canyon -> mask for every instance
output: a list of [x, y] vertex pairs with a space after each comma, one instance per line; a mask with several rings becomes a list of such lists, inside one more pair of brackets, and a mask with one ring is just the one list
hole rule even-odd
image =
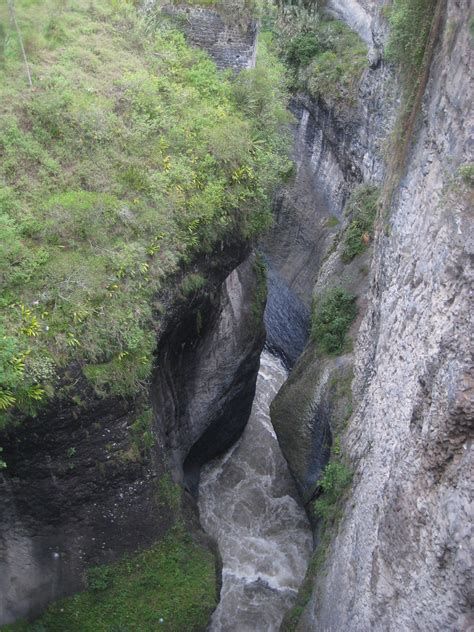
[[[364, 631], [469, 630], [472, 620], [472, 426], [474, 415], [472, 268], [474, 249], [472, 198], [472, 2], [463, 0], [434, 3], [428, 50], [407, 124], [401, 77], [383, 54], [391, 34], [382, 3], [369, 0], [327, 0], [326, 11], [355, 31], [367, 47], [367, 64], [356, 85], [356, 101], [339, 103], [298, 89], [291, 98], [294, 176], [279, 187], [274, 206], [274, 224], [255, 246], [236, 237], [194, 261], [167, 282], [158, 300], [167, 308], [156, 346], [150, 392], [152, 447], [131, 453], [131, 428], [141, 413], [134, 398], [99, 398], [81, 376], [80, 367], [71, 367], [84, 401], [54, 402], [26, 425], [5, 430], [0, 441], [8, 467], [0, 472], [0, 625], [38, 616], [48, 604], [87, 587], [86, 568], [109, 563], [162, 539], [179, 520], [199, 547], [212, 555], [216, 563], [215, 591], [221, 596], [208, 629], [215, 631]], [[219, 67], [236, 71], [254, 66], [258, 27], [242, 4], [237, 22], [228, 21], [233, 8], [170, 5], [165, 11], [186, 15], [188, 39], [209, 52]], [[347, 339], [338, 353], [324, 353], [314, 331], [314, 311], [335, 287], [350, 296], [357, 314], [348, 326]], [[326, 522], [314, 512], [314, 503], [324, 498], [323, 479], [329, 463], [343, 463], [351, 477], [337, 502], [337, 519]], [[360, 252], [349, 258], [345, 250], [356, 212], [350, 202], [368, 192], [377, 192], [376, 215]], [[207, 285], [184, 297], [177, 289], [188, 272], [205, 275]]]

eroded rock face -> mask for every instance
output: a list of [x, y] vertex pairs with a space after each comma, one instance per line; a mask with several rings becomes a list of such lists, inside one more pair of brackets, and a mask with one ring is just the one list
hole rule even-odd
[[323, 629], [328, 631], [351, 630], [467, 630], [471, 624], [470, 609], [473, 564], [470, 555], [471, 523], [473, 391], [472, 356], [472, 305], [470, 293], [473, 279], [472, 189], [458, 174], [463, 164], [472, 163], [470, 102], [472, 98], [472, 46], [469, 25], [473, 10], [469, 1], [447, 3], [424, 102], [418, 133], [384, 227], [380, 227], [375, 249], [367, 311], [358, 336], [355, 361], [354, 403], [356, 410], [342, 444], [354, 468], [354, 480], [342, 521], [327, 556], [325, 568], [316, 581], [314, 593], [297, 630]]
[[157, 484], [164, 471], [162, 454], [131, 452], [131, 426], [136, 418], [133, 402], [117, 398], [99, 402], [84, 386], [82, 406], [66, 402], [33, 420], [27, 422], [2, 437], [8, 467], [0, 476], [0, 623], [7, 623], [23, 616], [35, 616], [51, 601], [80, 589], [83, 585], [86, 566], [113, 561], [122, 552], [148, 545], [165, 533], [173, 521], [172, 512], [160, 505], [155, 494]]
[[196, 493], [200, 465], [228, 449], [241, 434], [250, 414], [254, 394], [260, 355], [265, 339], [265, 331], [262, 324], [265, 292], [259, 286], [266, 281], [257, 275], [255, 258], [250, 258], [227, 277], [218, 297], [207, 297], [204, 302], [199, 302], [176, 321], [171, 322], [158, 350], [157, 364], [158, 368], [152, 389], [156, 418], [156, 427], [170, 467], [176, 481], [181, 482], [185, 479], [189, 490]]
[[327, 0], [326, 7], [329, 13], [347, 23], [362, 38], [369, 48], [369, 58], [371, 65], [377, 64], [381, 58], [382, 48], [387, 39], [388, 31], [387, 25], [381, 14], [382, 9], [390, 5], [389, 0]]
[[[303, 94], [298, 95], [291, 106], [295, 117], [293, 157], [296, 165], [296, 173], [293, 181], [283, 188], [275, 208], [275, 225], [263, 242], [262, 247], [269, 269], [269, 295], [265, 317], [269, 347], [284, 359], [290, 368], [301, 354], [308, 336], [313, 289], [327, 260], [328, 251], [333, 249], [334, 240], [347, 224], [343, 209], [350, 192], [361, 182], [380, 183], [384, 176], [383, 146], [392, 127], [398, 103], [398, 89], [391, 70], [382, 64], [370, 69], [369, 64], [361, 80], [356, 104], [335, 108], [322, 100], [316, 101]], [[349, 268], [342, 271], [347, 276]]]
[[[299, 95], [293, 106], [298, 122], [295, 129], [295, 147], [296, 175], [293, 183], [283, 190], [276, 212], [275, 226], [264, 243], [264, 250], [269, 263], [269, 297], [265, 316], [270, 346], [286, 359], [290, 354], [288, 340], [294, 353], [290, 367], [300, 355], [304, 346], [297, 342], [306, 342], [310, 325], [311, 300], [320, 299], [329, 288], [338, 285], [357, 297], [359, 315], [350, 332], [354, 338], [367, 304], [371, 250], [345, 264], [341, 259], [345, 232], [352, 218], [344, 213], [345, 204], [352, 190], [362, 182], [382, 183], [386, 170], [382, 148], [394, 121], [398, 102], [396, 83], [391, 70], [382, 64], [376, 68], [368, 67], [360, 81], [357, 104], [332, 108], [331, 104]], [[311, 499], [328, 458], [333, 435], [340, 432], [350, 406], [350, 384], [354, 359], [352, 351], [339, 358], [326, 357], [317, 352], [316, 345], [310, 343], [272, 405], [272, 419], [283, 451], [306, 503]], [[298, 333], [305, 330], [306, 338]]]
[[[241, 432], [248, 418], [258, 369], [258, 358], [263, 342], [262, 315], [265, 293], [253, 294], [258, 285], [253, 263], [247, 262], [225, 278], [232, 265], [245, 251], [240, 247], [222, 253], [217, 268], [212, 256], [200, 264], [210, 283], [191, 300], [182, 298], [171, 282], [165, 302], [168, 306], [168, 328], [158, 341], [157, 383], [163, 379], [162, 401], [156, 398], [155, 417], [146, 446], [136, 434], [135, 423], [141, 413], [133, 399], [114, 398], [98, 399], [85, 382], [79, 367], [69, 369], [76, 372], [78, 400], [55, 401], [48, 411], [3, 434], [1, 441], [8, 467], [0, 476], [0, 624], [39, 614], [48, 603], [83, 588], [87, 567], [113, 561], [125, 552], [150, 545], [164, 536], [175, 520], [177, 508], [169, 504], [162, 483], [170, 480], [169, 473], [182, 472], [183, 460], [206, 432], [205, 448], [195, 448], [195, 469], [204, 460], [227, 447]], [[200, 329], [193, 305], [207, 306]], [[170, 438], [167, 432], [175, 421], [178, 425]], [[188, 502], [185, 509], [188, 514], [193, 503]]]

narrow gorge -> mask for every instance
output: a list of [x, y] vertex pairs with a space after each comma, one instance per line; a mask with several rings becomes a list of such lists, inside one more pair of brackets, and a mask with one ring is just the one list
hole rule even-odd
[[0, 204], [2, 315], [0, 336], [0, 628], [6, 632], [312, 632], [467, 632], [474, 628], [472, 534], [474, 384], [472, 287], [474, 274], [472, 64], [474, 8], [470, 0], [333, 0], [305, 3], [234, 0], [175, 2], [15, 0], [0, 10]]

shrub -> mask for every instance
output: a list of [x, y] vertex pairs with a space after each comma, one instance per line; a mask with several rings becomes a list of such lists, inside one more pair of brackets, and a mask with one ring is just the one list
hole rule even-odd
[[345, 490], [352, 480], [352, 474], [345, 464], [340, 461], [332, 461], [327, 464], [320, 480], [319, 485], [322, 491], [322, 495], [314, 502], [313, 507], [316, 516], [321, 518], [329, 523], [337, 517], [337, 504]]
[[348, 293], [340, 287], [336, 287], [329, 290], [314, 303], [312, 313], [312, 323], [311, 334], [312, 338], [323, 352], [332, 355], [338, 355], [344, 352], [346, 344], [346, 335], [349, 328], [357, 314], [356, 297]]
[[361, 185], [354, 190], [346, 205], [345, 213], [351, 217], [351, 220], [344, 236], [342, 259], [346, 264], [364, 251], [368, 245], [372, 236], [374, 223], [377, 211], [379, 198], [379, 188], [369, 185]]
[[309, 32], [307, 33], [299, 33], [290, 40], [286, 46], [285, 51], [285, 58], [288, 64], [289, 64], [297, 69], [301, 66], [306, 66], [317, 55], [325, 51], [320, 40], [319, 41], [314, 32]]
[[470, 187], [474, 187], [474, 163], [467, 163], [459, 167], [458, 172], [463, 182]]
[[156, 441], [152, 426], [153, 416], [152, 408], [147, 408], [141, 412], [131, 426], [131, 431], [132, 439], [139, 452], [145, 452], [150, 450], [155, 445]]
[[180, 287], [181, 291], [184, 296], [188, 296], [195, 293], [201, 289], [206, 285], [207, 281], [206, 277], [198, 273], [191, 273], [186, 276], [181, 283]]
[[303, 21], [293, 18], [294, 25], [284, 25], [288, 36], [280, 38], [280, 53], [293, 72], [293, 88], [307, 90], [315, 97], [331, 102], [342, 102], [350, 104], [354, 101], [359, 78], [367, 63], [367, 48], [358, 35], [342, 22], [322, 16], [317, 13], [314, 19]]

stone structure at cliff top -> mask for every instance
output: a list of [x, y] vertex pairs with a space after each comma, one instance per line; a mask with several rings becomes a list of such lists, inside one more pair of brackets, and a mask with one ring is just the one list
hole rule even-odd
[[[218, 68], [223, 69], [231, 68], [236, 71], [251, 68], [255, 65], [258, 22], [254, 15], [254, 7], [246, 0], [221, 0], [213, 3], [193, 3], [189, 4], [183, 3], [165, 4], [161, 9], [164, 13], [176, 19], [180, 27], [185, 33], [189, 43], [206, 51], [214, 60]], [[150, 10], [155, 4], [154, 0], [149, 0], [145, 6]]]

